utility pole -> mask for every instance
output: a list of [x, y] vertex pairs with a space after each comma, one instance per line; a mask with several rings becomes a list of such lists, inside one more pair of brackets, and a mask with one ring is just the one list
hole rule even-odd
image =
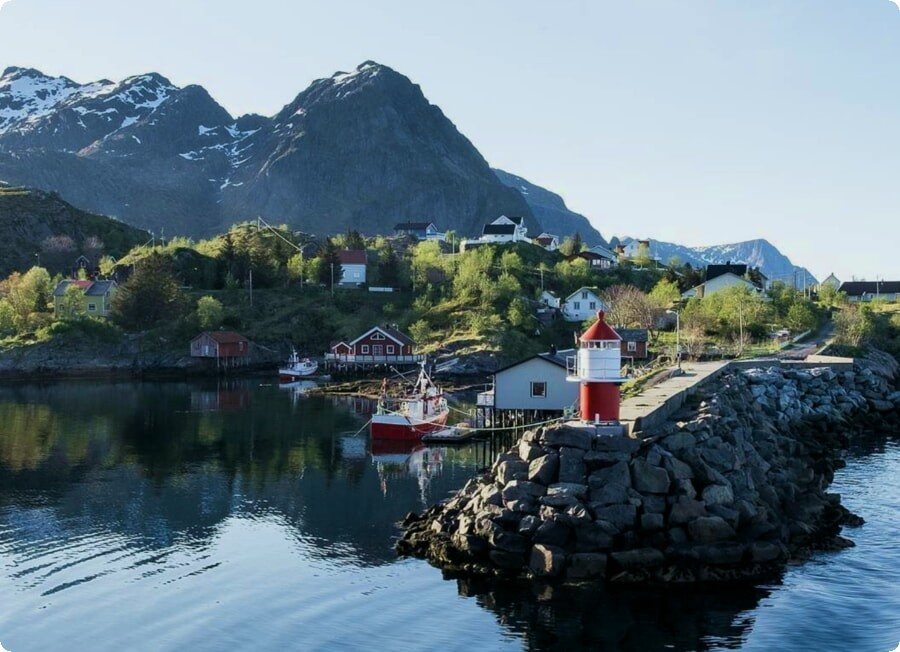
[[252, 269], [250, 269], [249, 272], [249, 297], [250, 305], [252, 308], [253, 304], [253, 288]]
[[331, 292], [332, 298], [334, 295], [334, 263], [332, 262], [330, 263], [331, 271]]
[[744, 346], [743, 333], [743, 324], [742, 305], [742, 301], [739, 301], [739, 355], [742, 355]]

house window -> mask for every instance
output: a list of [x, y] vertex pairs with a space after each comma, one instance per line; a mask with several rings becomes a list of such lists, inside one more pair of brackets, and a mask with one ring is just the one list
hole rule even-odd
[[591, 301], [589, 304], [589, 308], [592, 310], [595, 310], [596, 308], [596, 303], [595, 301]]
[[372, 334], [371, 339], [374, 340], [384, 340], [385, 338], [383, 334], [377, 332]]
[[547, 383], [544, 381], [531, 381], [531, 397], [538, 398], [546, 398], [547, 392]]
[[582, 299], [586, 299], [588, 298], [588, 294], [586, 291], [581, 293], [581, 297]]
[[361, 353], [364, 354], [368, 354], [369, 352], [369, 345], [365, 344], [361, 345]]
[[637, 342], [633, 341], [628, 341], [627, 344], [627, 351], [631, 353], [636, 352], [637, 350]]
[[89, 312], [95, 312], [96, 310], [96, 304], [92, 303], [88, 303], [87, 306], [87, 308]]
[[580, 306], [581, 305], [580, 302], [576, 301], [577, 302], [573, 302], [573, 308], [575, 311], [579, 311], [581, 309]]
[[394, 345], [388, 345], [387, 344], [386, 349], [387, 354], [394, 354], [395, 350], [395, 349]]

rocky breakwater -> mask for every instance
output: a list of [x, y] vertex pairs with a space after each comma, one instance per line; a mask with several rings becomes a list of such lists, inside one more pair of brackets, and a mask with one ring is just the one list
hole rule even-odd
[[462, 573], [583, 580], [681, 582], [736, 580], [760, 576], [816, 548], [840, 548], [853, 544], [839, 536], [842, 525], [861, 522], [840, 505], [839, 495], [825, 493], [858, 421], [896, 428], [900, 393], [896, 393], [897, 362], [877, 355], [845, 373], [829, 369], [787, 370], [776, 368], [729, 372], [691, 397], [688, 405], [657, 432], [639, 433], [639, 437], [596, 437], [592, 429], [561, 426], [528, 431], [514, 448], [500, 455], [489, 471], [467, 483], [454, 497], [419, 516], [409, 515], [397, 551], [426, 558], [441, 568]]

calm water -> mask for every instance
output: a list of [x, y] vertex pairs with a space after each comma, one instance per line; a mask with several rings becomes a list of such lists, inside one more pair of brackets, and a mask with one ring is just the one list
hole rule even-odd
[[437, 570], [418, 560], [396, 560], [392, 550], [397, 521], [462, 485], [481, 463], [477, 449], [373, 450], [364, 430], [366, 403], [299, 397], [281, 389], [247, 382], [228, 385], [74, 383], [0, 388], [0, 643], [11, 652], [58, 650], [481, 650], [496, 649], [717, 650], [893, 650], [900, 641], [900, 485], [900, 448], [859, 448], [835, 488], [869, 523], [849, 533], [859, 547], [789, 568], [777, 584], [724, 591], [568, 591], [445, 580]]

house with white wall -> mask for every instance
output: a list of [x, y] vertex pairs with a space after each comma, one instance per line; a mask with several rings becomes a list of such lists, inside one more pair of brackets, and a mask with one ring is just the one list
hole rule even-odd
[[566, 321], [580, 322], [596, 315], [599, 310], [608, 310], [608, 307], [599, 296], [599, 291], [595, 288], [583, 287], [570, 295], [563, 301], [561, 310], [563, 317]]
[[342, 272], [340, 282], [341, 285], [350, 285], [355, 286], [363, 284], [367, 282], [366, 271], [367, 255], [365, 250], [339, 250], [338, 255], [340, 260]]

